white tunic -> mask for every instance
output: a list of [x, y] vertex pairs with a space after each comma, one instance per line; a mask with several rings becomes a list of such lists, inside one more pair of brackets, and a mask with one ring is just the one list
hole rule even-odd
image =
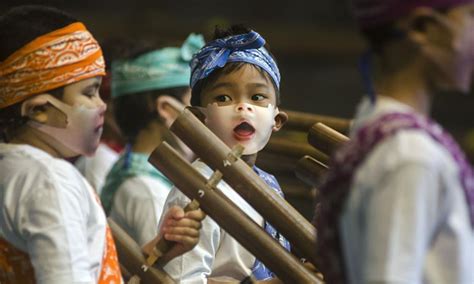
[[34, 268], [37, 283], [59, 284], [68, 283], [96, 283], [99, 277], [105, 242], [106, 219], [102, 208], [94, 195], [93, 189], [75, 168], [68, 162], [53, 157], [41, 150], [27, 145], [17, 145], [0, 143], [0, 222], [1, 236], [16, 247], [28, 253]]
[[[343, 246], [345, 252], [347, 273], [351, 283], [444, 283], [474, 284], [474, 232], [470, 224], [466, 200], [460, 180], [458, 168], [448, 151], [426, 134], [419, 130], [403, 130], [377, 145], [355, 173], [351, 191], [340, 224]], [[378, 97], [375, 108], [366, 99], [361, 105], [354, 124], [355, 130], [382, 114], [395, 111], [412, 112], [411, 108], [389, 98]]]
[[86, 157], [84, 156], [78, 159], [75, 165], [78, 169], [83, 175], [86, 179], [96, 191], [99, 196], [103, 187], [107, 175], [110, 170], [119, 157], [119, 154], [105, 144], [101, 142], [93, 157]]
[[158, 233], [158, 226], [166, 199], [171, 189], [168, 183], [163, 182], [161, 179], [148, 176], [135, 176], [124, 181], [119, 187], [114, 197], [110, 213], [110, 217], [128, 233], [141, 247], [156, 237]]
[[[255, 257], [244, 248], [232, 237], [219, 226], [213, 219], [208, 216], [202, 221], [202, 228], [200, 232], [200, 240], [196, 247], [191, 251], [170, 261], [164, 268], [167, 273], [173, 278], [180, 283], [207, 283], [207, 278], [224, 278], [228, 277], [234, 279], [241, 280], [250, 275], [253, 265], [255, 261]], [[241, 197], [225, 182], [222, 181], [216, 186], [252, 219], [262, 227], [264, 223], [263, 218]], [[191, 201], [182, 193], [177, 188], [173, 188], [167, 199], [164, 212], [173, 205], [178, 205], [183, 207]], [[206, 164], [198, 160], [192, 164], [201, 174], [207, 178], [211, 177], [212, 171]]]

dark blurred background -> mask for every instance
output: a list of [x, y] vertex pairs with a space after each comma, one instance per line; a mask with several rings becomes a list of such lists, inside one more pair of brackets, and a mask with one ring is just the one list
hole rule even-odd
[[[90, 0], [74, 1], [23, 1], [1, 0], [0, 5], [0, 12], [4, 12], [10, 7], [22, 4], [44, 4], [57, 7], [74, 15], [84, 22], [100, 42], [112, 37], [128, 37], [136, 39], [157, 39], [161, 41], [182, 42], [190, 32], [203, 33], [207, 39], [211, 39], [213, 28], [217, 25], [224, 26], [236, 23], [243, 23], [255, 29], [265, 37], [278, 61], [282, 76], [282, 107], [293, 110], [351, 118], [356, 105], [364, 92], [357, 68], [358, 57], [364, 50], [364, 42], [359, 35], [350, 14], [348, 0], [309, 1], [297, 0], [288, 1], [278, 0], [269, 1], [245, 0], [236, 1], [196, 0], [181, 1], [177, 0], [114, 0], [94, 1]], [[463, 96], [456, 94], [445, 94], [439, 96], [432, 113], [440, 123], [451, 131], [474, 160], [474, 94]], [[308, 196], [300, 195], [303, 199]]]

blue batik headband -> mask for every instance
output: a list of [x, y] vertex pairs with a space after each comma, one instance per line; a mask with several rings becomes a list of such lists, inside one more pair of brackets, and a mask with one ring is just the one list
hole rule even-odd
[[204, 44], [203, 35], [191, 34], [185, 41], [181, 47], [168, 47], [156, 50], [143, 54], [136, 58], [124, 60], [117, 60], [112, 63], [112, 78], [111, 85], [112, 97], [116, 97], [146, 91], [189, 86], [190, 74], [190, 70], [189, 63], [194, 53], [198, 51]]
[[269, 53], [264, 47], [265, 41], [256, 31], [250, 31], [250, 33], [231, 36], [224, 38], [215, 40], [208, 43], [197, 53], [193, 57], [191, 64], [191, 88], [194, 88], [197, 82], [207, 77], [215, 70], [224, 67], [227, 63], [234, 62], [246, 62], [260, 67], [268, 73], [279, 90], [280, 85], [280, 73], [276, 63]]

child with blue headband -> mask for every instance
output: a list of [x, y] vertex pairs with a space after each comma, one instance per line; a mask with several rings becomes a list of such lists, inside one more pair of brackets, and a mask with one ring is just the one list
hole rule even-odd
[[[152, 151], [164, 140], [171, 144], [185, 156], [193, 153], [167, 129], [178, 115], [181, 109], [190, 103], [190, 90], [189, 86], [190, 72], [189, 63], [193, 53], [205, 44], [201, 35], [191, 34], [180, 47], [166, 47], [158, 49], [148, 43], [139, 43], [123, 44], [124, 53], [128, 53], [112, 62], [111, 89], [116, 120], [128, 143], [124, 152], [109, 172], [100, 197], [107, 215], [119, 225], [142, 247], [157, 240], [159, 233], [158, 223], [163, 213], [167, 214], [165, 218], [175, 221], [174, 225], [162, 228], [166, 239], [178, 242], [181, 252], [197, 243], [201, 218], [205, 216], [199, 209], [184, 214], [182, 207], [174, 207], [164, 212], [162, 207], [173, 184], [147, 161]], [[173, 233], [183, 229], [189, 229], [184, 233]]]
[[[266, 145], [273, 131], [278, 131], [287, 119], [287, 115], [278, 109], [279, 99], [280, 74], [275, 60], [264, 46], [266, 41], [256, 32], [240, 26], [234, 26], [228, 30], [216, 30], [215, 38], [194, 55], [191, 65], [191, 82], [192, 94], [191, 103], [205, 114], [205, 124], [222, 140], [230, 147], [240, 144], [245, 147], [243, 158], [266, 183], [283, 197], [282, 192], [275, 177], [254, 166], [258, 152]], [[209, 217], [203, 220], [199, 243], [194, 249], [172, 260], [164, 268], [173, 278], [181, 283], [217, 283], [221, 281], [242, 281], [251, 277], [257, 280], [271, 280], [274, 276], [269, 270]], [[260, 225], [284, 247], [289, 250], [289, 243], [225, 182], [221, 181], [217, 187], [226, 195], [252, 219]], [[175, 205], [185, 206], [190, 200], [174, 187], [168, 197], [165, 208]], [[212, 170], [198, 159], [193, 165], [204, 175], [208, 177], [212, 174]]]

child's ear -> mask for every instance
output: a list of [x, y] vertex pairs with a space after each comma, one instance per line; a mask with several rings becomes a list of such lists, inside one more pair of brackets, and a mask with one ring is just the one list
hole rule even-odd
[[407, 31], [408, 38], [422, 48], [432, 45], [438, 45], [449, 46], [453, 36], [453, 28], [450, 22], [438, 12], [430, 8], [421, 7], [413, 10], [402, 25], [403, 29]]
[[173, 97], [166, 95], [162, 95], [156, 98], [156, 109], [160, 117], [163, 119], [165, 126], [169, 128], [174, 121], [186, 106]]
[[286, 112], [282, 111], [279, 111], [277, 108], [278, 113], [275, 118], [275, 124], [273, 128], [273, 130], [274, 132], [279, 131], [284, 124], [285, 124], [288, 119], [288, 116]]
[[45, 94], [41, 94], [33, 97], [22, 102], [21, 109], [21, 115], [27, 117], [31, 120], [41, 124], [45, 124], [53, 127], [64, 128], [67, 126], [67, 115], [49, 103], [49, 95]]

